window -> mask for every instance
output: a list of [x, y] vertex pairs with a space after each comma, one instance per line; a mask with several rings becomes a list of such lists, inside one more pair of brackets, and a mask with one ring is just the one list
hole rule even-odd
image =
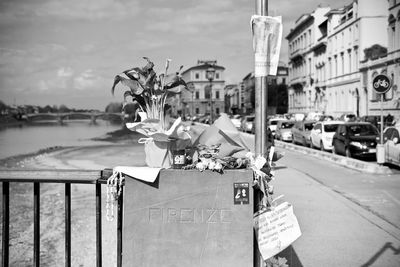
[[218, 79], [220, 78], [220, 76], [218, 72], [215, 74], [215, 78]]
[[199, 99], [199, 91], [196, 91], [195, 96], [196, 94], [196, 99]]
[[195, 79], [199, 79], [200, 77], [199, 73], [195, 73]]
[[352, 58], [351, 53], [352, 53], [351, 49], [349, 50], [348, 51], [348, 72], [351, 73], [352, 71]]
[[344, 53], [341, 53], [341, 74], [344, 74], [345, 73], [344, 66], [345, 68], [344, 61]]
[[282, 84], [286, 84], [286, 79], [284, 78], [282, 78]]
[[220, 110], [217, 106], [216, 110], [216, 114], [219, 114], [220, 112]]
[[199, 108], [197, 108], [195, 110], [197, 115], [198, 113], [199, 115]]
[[[214, 92], [216, 93], [216, 99], [219, 99], [220, 97], [220, 92], [218, 91]], [[217, 111], [217, 113], [218, 113], [218, 112]]]

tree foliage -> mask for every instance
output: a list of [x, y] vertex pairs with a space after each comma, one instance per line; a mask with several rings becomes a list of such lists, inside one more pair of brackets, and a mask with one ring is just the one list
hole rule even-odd
[[370, 47], [365, 49], [364, 50], [364, 60], [374, 60], [383, 57], [387, 55], [387, 48], [382, 46], [378, 44], [375, 44]]

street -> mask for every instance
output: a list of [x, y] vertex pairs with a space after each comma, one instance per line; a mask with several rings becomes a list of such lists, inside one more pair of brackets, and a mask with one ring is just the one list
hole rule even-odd
[[365, 174], [358, 171], [335, 165], [326, 161], [288, 150], [284, 150], [285, 156], [277, 162], [276, 173], [276, 178], [273, 182], [275, 189], [275, 197], [284, 194], [286, 200], [293, 204], [302, 231], [302, 235], [292, 246], [298, 259], [289, 266], [400, 266], [400, 198], [400, 174], [384, 175]]

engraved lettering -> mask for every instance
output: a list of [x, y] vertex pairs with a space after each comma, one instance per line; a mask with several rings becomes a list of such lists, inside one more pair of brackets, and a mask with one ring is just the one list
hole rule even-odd
[[175, 219], [174, 222], [177, 222], [177, 216], [178, 214], [176, 209], [174, 208], [168, 208], [167, 218], [167, 222], [169, 223], [173, 220], [171, 219]]
[[211, 211], [211, 213], [210, 213], [206, 222], [207, 223], [216, 223], [217, 221], [212, 219], [216, 213], [218, 211], [215, 209], [209, 209], [206, 211]]
[[149, 208], [149, 222], [155, 221], [159, 221], [162, 222], [163, 220], [163, 214], [162, 209], [158, 208]]
[[183, 223], [193, 223], [195, 222], [194, 209], [184, 208], [183, 207], [180, 211], [180, 222]]

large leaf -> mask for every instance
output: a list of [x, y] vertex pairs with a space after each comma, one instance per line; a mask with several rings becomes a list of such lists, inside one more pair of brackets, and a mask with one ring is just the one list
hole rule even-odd
[[154, 64], [155, 63], [151, 62], [149, 58], [145, 57], [142, 58], [144, 59], [148, 62], [142, 69], [142, 71], [145, 73], [149, 73], [152, 69], [153, 71]]
[[115, 88], [118, 83], [121, 83], [126, 86], [129, 87], [132, 93], [133, 94], [138, 95], [142, 94], [144, 89], [143, 88], [139, 83], [138, 81], [125, 78], [119, 75], [116, 75], [114, 79], [114, 83], [112, 87], [112, 94], [114, 94]]
[[124, 74], [128, 77], [133, 80], [137, 80], [138, 81], [144, 86], [146, 81], [146, 79], [148, 75], [149, 74], [144, 72], [139, 68], [136, 67], [131, 69], [123, 71]]

